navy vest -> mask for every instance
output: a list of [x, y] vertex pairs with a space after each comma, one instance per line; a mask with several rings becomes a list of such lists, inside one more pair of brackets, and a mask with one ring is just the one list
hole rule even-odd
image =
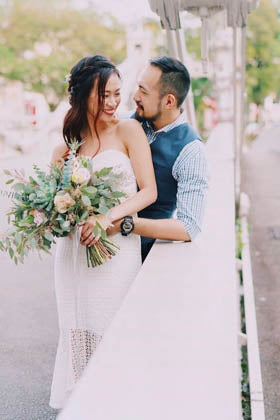
[[[152, 204], [138, 213], [139, 217], [155, 219], [171, 218], [176, 208], [177, 194], [177, 182], [172, 175], [172, 168], [179, 154], [186, 145], [197, 139], [201, 140], [201, 138], [197, 132], [187, 123], [183, 123], [169, 131], [160, 133], [154, 142], [150, 145], [151, 149], [156, 179], [158, 193], [158, 197], [155, 203]], [[149, 251], [155, 239], [141, 237], [142, 247], [148, 245]]]

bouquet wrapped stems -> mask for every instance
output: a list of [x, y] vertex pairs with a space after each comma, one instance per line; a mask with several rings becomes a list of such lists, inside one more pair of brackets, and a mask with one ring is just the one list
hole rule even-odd
[[94, 267], [98, 265], [101, 265], [107, 260], [111, 259], [116, 253], [115, 249], [120, 249], [120, 247], [115, 243], [107, 238], [105, 239], [100, 238], [97, 243], [95, 243], [92, 247], [86, 246], [86, 250], [87, 262], [89, 268], [91, 266]]

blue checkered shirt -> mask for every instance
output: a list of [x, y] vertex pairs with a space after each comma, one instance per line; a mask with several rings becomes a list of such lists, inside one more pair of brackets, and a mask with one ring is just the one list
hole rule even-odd
[[[192, 241], [201, 230], [205, 204], [206, 191], [208, 187], [208, 171], [204, 144], [199, 140], [195, 140], [186, 145], [179, 154], [172, 168], [172, 174], [178, 185], [177, 196], [177, 209], [176, 216], [184, 225]], [[182, 112], [177, 120], [157, 131], [154, 131], [151, 125], [147, 122], [143, 122], [142, 126], [148, 138], [150, 144], [156, 141], [161, 132], [167, 132], [178, 126], [186, 122], [185, 112]]]

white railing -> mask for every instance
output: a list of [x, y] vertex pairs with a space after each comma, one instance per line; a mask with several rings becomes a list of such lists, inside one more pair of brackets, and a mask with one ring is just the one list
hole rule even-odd
[[240, 398], [240, 355], [238, 343], [239, 317], [235, 261], [234, 171], [233, 144], [233, 125], [225, 122], [215, 129], [207, 145], [207, 152], [210, 165], [211, 181], [203, 234], [193, 243], [158, 243], [154, 246], [92, 360], [62, 413], [58, 416], [58, 420], [172, 420], [177, 419], [208, 420], [237, 420], [241, 419]]
[[241, 236], [242, 244], [242, 272], [244, 295], [244, 300], [246, 324], [247, 352], [248, 356], [248, 365], [250, 389], [251, 411], [252, 420], [265, 420], [264, 401], [259, 348], [257, 326], [255, 303], [254, 287], [253, 282], [251, 263], [250, 249], [247, 218], [249, 210], [249, 198], [243, 193], [241, 194], [240, 215], [242, 238]]

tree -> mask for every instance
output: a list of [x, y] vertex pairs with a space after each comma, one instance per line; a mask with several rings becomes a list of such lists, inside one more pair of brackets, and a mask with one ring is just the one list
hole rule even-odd
[[280, 90], [280, 24], [277, 14], [277, 11], [271, 0], [262, 0], [259, 8], [250, 15], [248, 19], [247, 42], [246, 84], [248, 96], [248, 102], [253, 102], [259, 105], [263, 104], [265, 97], [272, 93], [276, 93], [279, 98]]
[[0, 75], [10, 79], [19, 80], [23, 82], [26, 88], [41, 92], [45, 95], [49, 103], [54, 107], [65, 94], [66, 85], [64, 81], [65, 76], [76, 62], [84, 56], [98, 53], [107, 56], [118, 64], [125, 58], [125, 36], [124, 32], [112, 17], [97, 14], [90, 9], [82, 11], [59, 7], [59, 1], [52, 0], [38, 6], [38, 2], [33, 0], [1, 0], [0, 5]]

